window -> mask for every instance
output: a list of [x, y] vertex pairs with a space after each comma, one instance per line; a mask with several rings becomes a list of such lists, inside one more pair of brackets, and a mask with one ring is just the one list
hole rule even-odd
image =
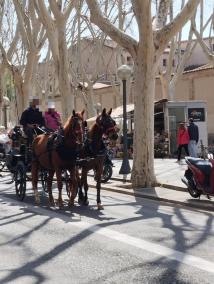
[[127, 63], [128, 65], [132, 65], [133, 64], [132, 57], [131, 56], [127, 56]]
[[214, 51], [214, 44], [212, 44], [212, 51]]
[[163, 59], [163, 66], [167, 66], [167, 60], [165, 59]]
[[172, 65], [174, 68], [175, 66], [175, 60], [173, 58]]
[[52, 86], [50, 85], [49, 87], [49, 91], [52, 92]]

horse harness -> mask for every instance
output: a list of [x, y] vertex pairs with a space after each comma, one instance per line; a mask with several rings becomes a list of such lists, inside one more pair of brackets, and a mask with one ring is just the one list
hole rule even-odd
[[52, 165], [52, 152], [55, 150], [59, 155], [62, 160], [67, 161], [75, 161], [78, 154], [78, 150], [73, 148], [66, 147], [65, 144], [65, 140], [64, 131], [65, 130], [61, 129], [60, 130], [54, 133], [48, 137], [47, 145], [46, 148], [48, 153], [49, 159], [50, 164]]

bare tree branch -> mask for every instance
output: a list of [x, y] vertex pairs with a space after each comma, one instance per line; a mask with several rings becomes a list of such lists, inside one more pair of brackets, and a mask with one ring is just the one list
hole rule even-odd
[[97, 1], [95, 0], [86, 0], [87, 3], [90, 9], [91, 17], [91, 21], [95, 24], [99, 24], [103, 31], [114, 40], [119, 43], [122, 47], [126, 48], [134, 58], [136, 55], [136, 51], [138, 44], [138, 43], [135, 39], [121, 31], [110, 22], [102, 13], [99, 6]]
[[176, 16], [174, 20], [162, 28], [162, 29], [155, 32], [155, 43], [156, 49], [159, 49], [161, 53], [162, 52], [169, 41], [174, 35], [178, 33], [178, 32], [182, 27], [191, 17], [194, 13], [201, 0], [189, 0], [184, 7], [180, 13]]

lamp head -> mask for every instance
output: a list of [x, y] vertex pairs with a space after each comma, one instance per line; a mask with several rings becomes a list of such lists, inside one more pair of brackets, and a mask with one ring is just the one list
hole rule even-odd
[[118, 68], [117, 73], [118, 77], [122, 80], [127, 80], [131, 77], [132, 71], [132, 69], [127, 65], [122, 65]]

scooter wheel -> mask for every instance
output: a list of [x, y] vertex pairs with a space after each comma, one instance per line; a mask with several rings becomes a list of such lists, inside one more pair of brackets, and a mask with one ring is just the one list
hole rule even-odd
[[112, 167], [111, 165], [107, 164], [105, 166], [104, 164], [103, 172], [101, 180], [102, 183], [106, 183], [111, 177], [113, 172]]
[[188, 191], [190, 195], [194, 198], [196, 198], [200, 197], [201, 193], [197, 188], [193, 179], [190, 179], [188, 182]]

